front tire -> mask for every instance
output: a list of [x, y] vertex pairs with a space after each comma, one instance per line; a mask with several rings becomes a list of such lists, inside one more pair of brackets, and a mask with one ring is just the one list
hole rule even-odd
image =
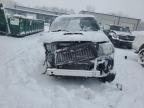
[[139, 60], [140, 64], [144, 67], [144, 48], [142, 48], [139, 53]]
[[110, 82], [108, 83], [112, 82], [115, 78], [116, 74], [112, 73], [110, 73], [105, 77], [101, 78], [100, 80], [105, 83], [106, 82]]

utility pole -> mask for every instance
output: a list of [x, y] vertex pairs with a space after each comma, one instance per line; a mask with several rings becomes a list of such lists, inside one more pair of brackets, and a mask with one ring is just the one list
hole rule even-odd
[[15, 14], [17, 14], [17, 9], [16, 2], [14, 6], [15, 8]]
[[120, 25], [120, 21], [121, 17], [119, 16], [118, 15], [118, 20], [117, 25]]

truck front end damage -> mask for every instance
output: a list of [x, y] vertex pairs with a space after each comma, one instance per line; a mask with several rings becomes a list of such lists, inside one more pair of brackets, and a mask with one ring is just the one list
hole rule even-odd
[[57, 41], [59, 42], [45, 43], [44, 42], [45, 54], [46, 54], [45, 57], [46, 57], [45, 62], [47, 65], [47, 71], [46, 71], [48, 75], [57, 76], [68, 76], [87, 77], [100, 77], [100, 78], [108, 76], [111, 73], [113, 73], [114, 59], [114, 49], [111, 43], [107, 42], [108, 41], [99, 42], [93, 43], [95, 42], [87, 41]]

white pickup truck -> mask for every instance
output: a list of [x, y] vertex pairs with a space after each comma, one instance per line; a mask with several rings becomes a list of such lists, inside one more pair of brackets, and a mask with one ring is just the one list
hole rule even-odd
[[111, 42], [108, 38], [104, 33], [105, 32], [101, 31], [94, 16], [88, 15], [64, 15], [56, 18], [54, 22], [52, 24], [48, 33], [46, 37], [44, 37], [44, 41], [43, 43], [45, 50], [45, 62], [47, 66], [46, 70], [45, 74], [46, 73], [51, 76], [62, 76], [83, 77], [94, 77], [99, 78], [103, 81], [105, 82], [106, 81], [110, 82], [114, 80], [115, 78], [115, 72], [113, 71], [114, 63], [114, 48]]
[[133, 48], [135, 51], [135, 53], [138, 53], [139, 57], [139, 59], [138, 60], [141, 65], [144, 66], [144, 32], [141, 32], [138, 34], [137, 35], [134, 42], [133, 43]]

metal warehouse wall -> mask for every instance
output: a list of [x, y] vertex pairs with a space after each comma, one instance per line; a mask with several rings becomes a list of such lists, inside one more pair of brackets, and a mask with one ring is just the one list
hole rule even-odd
[[92, 12], [86, 11], [81, 11], [80, 14], [90, 14], [96, 16], [96, 18], [98, 22], [99, 23], [103, 25], [104, 26], [105, 25], [109, 25], [113, 24], [118, 25], [126, 26], [130, 27], [131, 30], [137, 30], [138, 24], [140, 23], [140, 19], [131, 18], [119, 16], [112, 15], [99, 13]]
[[138, 29], [136, 30], [140, 31], [144, 31], [144, 21], [141, 21], [139, 25], [138, 24]]

